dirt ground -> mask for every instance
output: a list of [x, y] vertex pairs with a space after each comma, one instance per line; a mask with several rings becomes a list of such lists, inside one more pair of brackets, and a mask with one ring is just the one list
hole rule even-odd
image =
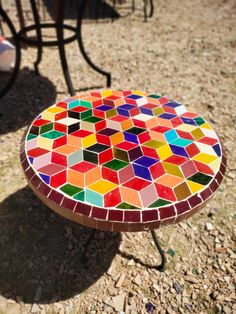
[[[58, 57], [58, 52], [55, 48], [45, 49], [40, 69], [41, 76], [36, 76], [32, 70], [36, 54], [34, 49], [23, 50], [21, 72], [13, 88], [0, 102], [0, 178], [0, 314], [32, 313], [89, 314], [124, 313], [130, 314], [149, 313], [210, 313], [236, 313], [235, 276], [236, 249], [235, 245], [236, 159], [235, 143], [236, 139], [236, 4], [234, 0], [174, 0], [155, 1], [155, 15], [147, 23], [143, 23], [142, 1], [136, 1], [136, 11], [131, 14], [130, 1], [117, 8], [121, 17], [113, 21], [104, 18], [100, 23], [93, 21], [83, 24], [83, 35], [85, 47], [93, 61], [101, 67], [112, 73], [112, 89], [137, 89], [160, 94], [183, 103], [191, 110], [199, 113], [211, 123], [220, 136], [227, 152], [228, 162], [225, 180], [206, 208], [187, 221], [158, 230], [158, 235], [167, 254], [168, 266], [166, 272], [161, 273], [151, 267], [160, 261], [149, 233], [109, 233], [96, 231], [87, 253], [88, 265], [82, 265], [79, 257], [91, 230], [61, 218], [43, 205], [28, 187], [19, 163], [18, 150], [21, 137], [31, 120], [46, 107], [68, 96]], [[76, 42], [67, 46], [68, 58], [74, 84], [78, 91], [105, 88], [105, 78], [91, 70], [81, 57]], [[6, 1], [9, 14], [15, 20], [14, 1]]]

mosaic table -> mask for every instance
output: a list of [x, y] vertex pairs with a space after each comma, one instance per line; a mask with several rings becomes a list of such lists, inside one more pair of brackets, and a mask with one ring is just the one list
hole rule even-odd
[[190, 112], [181, 104], [155, 94], [150, 94], [138, 91], [117, 91], [105, 90], [81, 94], [58, 103], [46, 109], [32, 122], [23, 139], [20, 152], [21, 162], [29, 185], [40, 199], [48, 206], [61, 215], [88, 227], [109, 231], [140, 231], [151, 230], [155, 243], [162, 257], [162, 263], [159, 268], [163, 270], [165, 266], [165, 257], [153, 230], [162, 226], [180, 222], [203, 208], [219, 186], [223, 178], [226, 165], [226, 159], [218, 137], [210, 125], [198, 114]]

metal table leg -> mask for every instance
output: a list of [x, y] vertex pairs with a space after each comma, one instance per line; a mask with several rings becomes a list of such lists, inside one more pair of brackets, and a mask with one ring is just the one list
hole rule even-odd
[[82, 38], [81, 30], [82, 28], [82, 20], [85, 9], [86, 3], [87, 5], [87, 0], [83, 0], [85, 1], [80, 1], [80, 5], [78, 11], [77, 25], [78, 35], [78, 46], [79, 44], [80, 51], [86, 62], [97, 72], [105, 76], [106, 76], [107, 82], [107, 87], [110, 87], [111, 85], [111, 74], [101, 69], [93, 63], [87, 54], [85, 50]]
[[156, 265], [156, 269], [160, 271], [160, 272], [164, 272], [166, 269], [166, 264], [167, 262], [165, 254], [163, 249], [162, 249], [160, 244], [157, 238], [157, 236], [154, 230], [151, 230], [151, 233], [155, 244], [157, 249], [159, 252], [161, 256], [161, 264], [157, 266]]

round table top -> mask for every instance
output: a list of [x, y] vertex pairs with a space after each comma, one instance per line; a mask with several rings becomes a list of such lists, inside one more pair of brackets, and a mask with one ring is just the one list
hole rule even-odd
[[45, 204], [65, 217], [90, 227], [113, 231], [139, 231], [157, 228], [161, 226], [178, 222], [192, 215], [204, 206], [218, 187], [223, 178], [226, 161], [218, 136], [209, 124], [197, 114], [188, 111], [183, 105], [163, 97], [138, 91], [117, 91], [105, 90], [81, 94], [62, 101], [44, 110], [30, 125], [22, 142], [20, 155], [23, 168], [30, 187]]

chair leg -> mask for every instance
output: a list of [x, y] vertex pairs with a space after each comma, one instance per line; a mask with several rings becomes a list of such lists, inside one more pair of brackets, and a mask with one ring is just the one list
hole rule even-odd
[[151, 230], [151, 233], [155, 244], [157, 249], [159, 252], [161, 256], [161, 264], [157, 266], [156, 265], [156, 269], [160, 271], [160, 272], [164, 272], [166, 269], [166, 264], [167, 262], [165, 254], [163, 249], [162, 249], [160, 244], [157, 238], [156, 234], [154, 230]]
[[75, 95], [75, 90], [74, 90], [69, 71], [66, 55], [64, 41], [64, 36], [63, 21], [65, 5], [65, 0], [60, 0], [59, 2], [58, 0], [58, 5], [56, 17], [56, 29], [58, 44], [59, 54], [62, 68], [64, 76], [70, 95], [73, 96]]
[[87, 54], [85, 50], [82, 38], [81, 30], [82, 28], [82, 20], [85, 9], [87, 2], [87, 0], [83, 0], [85, 1], [81, 1], [80, 4], [78, 11], [77, 25], [78, 37], [78, 43], [80, 51], [83, 57], [90, 67], [96, 71], [97, 72], [105, 76], [106, 76], [107, 82], [107, 87], [110, 87], [111, 85], [111, 74], [101, 69], [93, 63]]
[[150, 8], [149, 17], [151, 18], [153, 16], [154, 12], [154, 7], [153, 0], [150, 0]]
[[36, 0], [30, 0], [35, 25], [36, 29], [36, 33], [38, 42], [37, 51], [37, 58], [35, 62], [34, 63], [35, 73], [38, 74], [39, 74], [39, 65], [42, 59], [43, 48], [42, 43], [42, 34], [40, 24], [40, 19], [35, 1]]

